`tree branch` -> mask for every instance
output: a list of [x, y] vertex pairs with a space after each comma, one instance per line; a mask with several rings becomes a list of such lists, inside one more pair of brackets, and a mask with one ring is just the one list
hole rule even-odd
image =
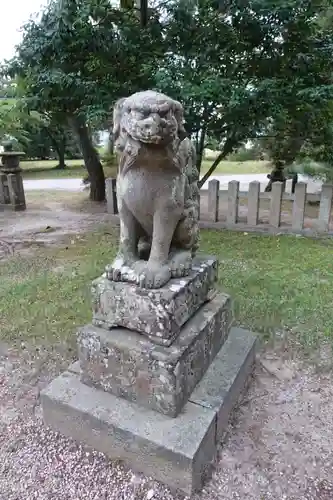
[[232, 152], [236, 143], [236, 132], [233, 132], [229, 138], [228, 137], [221, 152], [214, 161], [212, 165], [207, 172], [203, 177], [198, 183], [198, 187], [201, 188], [207, 180], [212, 174], [215, 170], [219, 164], [226, 156]]

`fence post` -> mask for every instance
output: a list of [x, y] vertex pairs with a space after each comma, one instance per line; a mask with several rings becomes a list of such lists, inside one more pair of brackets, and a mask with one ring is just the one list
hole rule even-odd
[[329, 229], [330, 218], [332, 206], [333, 190], [333, 185], [328, 184], [324, 184], [322, 187], [320, 203], [318, 221], [319, 229], [325, 232]]
[[105, 181], [106, 188], [107, 210], [108, 213], [114, 215], [118, 214], [117, 198], [116, 189], [116, 179], [114, 178], [107, 178]]
[[239, 193], [239, 181], [230, 181], [228, 185], [228, 204], [227, 221], [228, 225], [233, 225], [237, 223], [238, 219], [238, 215]]
[[217, 180], [211, 180], [208, 184], [208, 218], [214, 222], [217, 222], [219, 217], [219, 194], [220, 182]]
[[295, 185], [294, 194], [293, 208], [292, 213], [292, 228], [297, 231], [301, 231], [303, 229], [304, 223], [305, 206], [306, 198], [306, 192], [307, 186], [305, 182], [300, 182]]
[[249, 183], [248, 201], [248, 205], [247, 224], [253, 226], [258, 225], [259, 209], [260, 187], [260, 183], [257, 181], [253, 181]]
[[283, 182], [273, 182], [272, 185], [271, 197], [270, 210], [269, 221], [270, 225], [276, 228], [280, 228], [281, 216], [282, 197], [283, 193]]

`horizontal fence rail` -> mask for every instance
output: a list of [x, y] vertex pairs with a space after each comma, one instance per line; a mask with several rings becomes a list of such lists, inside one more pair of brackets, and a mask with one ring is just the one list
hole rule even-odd
[[[301, 234], [321, 233], [333, 234], [333, 227], [331, 227], [331, 218], [333, 194], [333, 185], [324, 183], [320, 193], [307, 193], [307, 184], [302, 182], [296, 184], [295, 193], [284, 193], [284, 183], [280, 182], [273, 183], [271, 192], [260, 192], [260, 182], [254, 181], [250, 183], [248, 191], [239, 191], [239, 181], [230, 181], [227, 190], [221, 190], [219, 181], [214, 179], [208, 182], [208, 190], [201, 190], [200, 219], [200, 226], [210, 228], [224, 228], [235, 230], [253, 231], [273, 233], [282, 232]], [[108, 212], [114, 215], [118, 214], [116, 192], [116, 179], [106, 179]], [[319, 205], [315, 216], [305, 214], [308, 205]], [[288, 214], [288, 222], [284, 221], [286, 210]], [[266, 205], [265, 209], [261, 208], [262, 203]]]

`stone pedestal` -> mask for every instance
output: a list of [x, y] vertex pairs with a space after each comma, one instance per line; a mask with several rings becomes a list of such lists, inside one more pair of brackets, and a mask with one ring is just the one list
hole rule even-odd
[[119, 326], [145, 334], [156, 344], [170, 346], [178, 335], [181, 328], [205, 302], [209, 300], [214, 291], [214, 286], [217, 279], [217, 272], [218, 264], [216, 259], [211, 257], [195, 258], [193, 268], [189, 276], [169, 281], [164, 287], [155, 290], [143, 289], [129, 283], [111, 281], [104, 275], [92, 283], [93, 307], [93, 324], [108, 329]]
[[201, 258], [196, 261], [190, 276], [172, 280], [160, 290], [143, 290], [129, 284], [111, 282], [104, 276], [93, 282], [93, 323], [80, 329], [78, 333], [78, 346], [79, 360], [42, 392], [41, 400], [46, 424], [65, 435], [105, 453], [111, 458], [123, 460], [125, 464], [187, 494], [191, 494], [201, 488], [216, 457], [216, 450], [233, 408], [246, 386], [254, 365], [256, 337], [250, 332], [232, 327], [232, 309], [230, 297], [213, 291], [217, 275], [217, 261], [213, 258]]
[[137, 403], [146, 407], [174, 417], [177, 416], [187, 401], [189, 396], [222, 346], [228, 335], [231, 318], [229, 297], [219, 293], [212, 301], [204, 305], [184, 326], [172, 346], [168, 347], [158, 345], [134, 331], [122, 328], [116, 328], [111, 331], [89, 325], [80, 330], [78, 338], [79, 358], [81, 365], [83, 382]]
[[4, 151], [0, 155], [2, 162], [0, 166], [0, 205], [4, 208], [10, 208], [16, 211], [21, 211], [26, 209], [25, 195], [23, 185], [23, 183], [20, 165], [20, 157], [25, 155], [26, 153], [14, 151], [11, 143], [4, 144]]

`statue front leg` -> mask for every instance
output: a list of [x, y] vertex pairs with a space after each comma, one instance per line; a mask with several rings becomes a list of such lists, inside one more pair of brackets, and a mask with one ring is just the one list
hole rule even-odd
[[138, 272], [138, 285], [142, 288], [159, 288], [165, 285], [171, 278], [171, 270], [169, 260], [170, 245], [174, 234], [175, 229], [179, 220], [179, 216], [178, 211], [173, 214], [172, 209], [168, 210], [164, 208], [164, 210], [158, 211], [154, 214], [153, 225], [153, 234], [150, 254], [148, 262]]
[[139, 225], [135, 218], [124, 202], [123, 202], [119, 208], [120, 224], [120, 238], [118, 252], [116, 257], [110, 266], [107, 266], [106, 270], [109, 278], [115, 281], [131, 281], [136, 279], [129, 276], [134, 272], [130, 269], [138, 259], [137, 247], [140, 234], [139, 233]]
[[184, 216], [181, 221], [177, 225], [172, 243], [172, 254], [170, 259], [171, 267], [171, 273], [173, 278], [185, 276], [189, 275], [192, 268], [192, 258], [195, 254], [197, 248], [199, 231], [198, 218], [198, 208], [197, 203], [193, 202], [184, 212]]

